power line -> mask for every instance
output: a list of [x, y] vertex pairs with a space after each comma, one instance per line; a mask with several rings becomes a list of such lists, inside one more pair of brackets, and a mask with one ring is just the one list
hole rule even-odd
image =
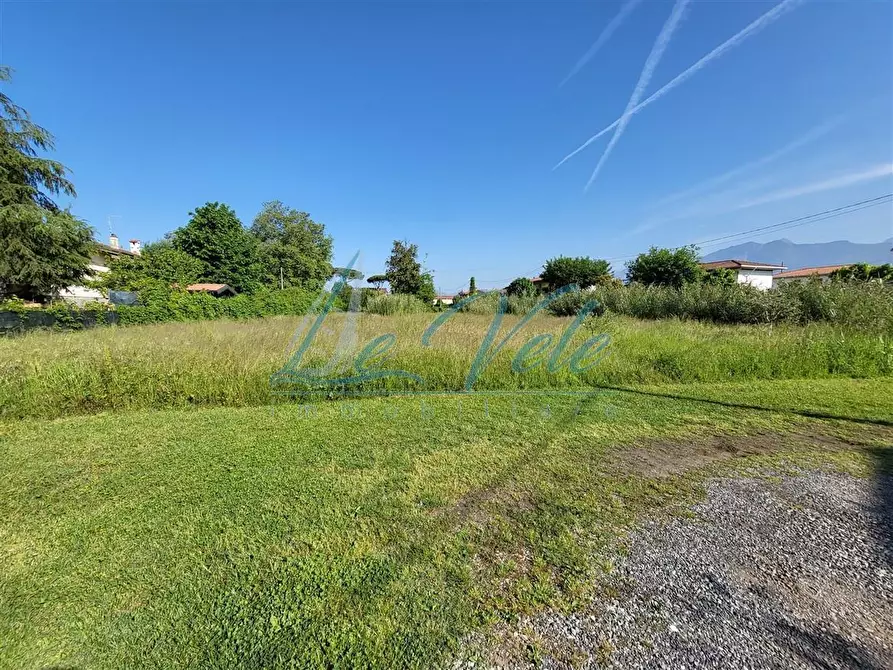
[[698, 245], [706, 245], [714, 242], [777, 228], [795, 223], [812, 223], [812, 219], [820, 216], [825, 218], [815, 220], [823, 220], [835, 217], [826, 217], [825, 215], [836, 213], [842, 215], [850, 213], [850, 209], [858, 207], [862, 209], [866, 207], [859, 207], [863, 205], [873, 206], [883, 204], [882, 200], [888, 200], [893, 197], [893, 193], [889, 193], [884, 195], [816, 213], [792, 219], [786, 221], [741, 232], [694, 243]]
[[[693, 243], [696, 246], [714, 246], [716, 242], [722, 241], [768, 231], [777, 232], [846, 215], [858, 211], [893, 201], [893, 192], [877, 197], [852, 203], [823, 211], [773, 224]], [[604, 260], [613, 261], [635, 259], [636, 255], [609, 258]]]

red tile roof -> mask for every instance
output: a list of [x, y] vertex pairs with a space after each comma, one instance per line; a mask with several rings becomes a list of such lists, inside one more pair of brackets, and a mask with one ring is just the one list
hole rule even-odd
[[701, 267], [706, 270], [726, 268], [735, 270], [744, 269], [764, 269], [769, 270], [784, 269], [787, 267], [782, 265], [743, 260], [730, 259], [718, 261], [700, 263]]
[[831, 265], [829, 266], [822, 266], [801, 268], [775, 274], [773, 278], [798, 278], [814, 276], [826, 276], [841, 268], [848, 267], [848, 265]]
[[226, 287], [226, 284], [214, 283], [195, 283], [197, 284], [188, 285], [186, 288], [187, 291], [206, 291], [211, 292], [218, 291]]

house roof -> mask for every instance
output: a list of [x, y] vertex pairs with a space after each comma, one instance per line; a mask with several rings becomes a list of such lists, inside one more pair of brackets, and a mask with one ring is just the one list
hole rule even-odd
[[111, 255], [116, 255], [120, 254], [132, 256], [137, 256], [140, 255], [128, 250], [118, 247], [117, 248], [105, 243], [99, 242], [94, 242], [100, 249], [102, 251]]
[[452, 300], [455, 297], [452, 295], [438, 295], [434, 298], [437, 300], [441, 300], [448, 299]]
[[195, 283], [187, 286], [185, 290], [199, 292], [199, 291], [214, 292], [227, 288], [233, 289], [226, 284], [216, 283]]
[[768, 270], [781, 270], [786, 269], [786, 266], [782, 265], [734, 259], [716, 261], [699, 263], [704, 270], [720, 269], [747, 270], [759, 269]]
[[841, 268], [848, 267], [848, 265], [830, 265], [828, 266], [821, 266], [801, 268], [775, 274], [773, 278], [798, 278], [814, 276], [826, 276]]

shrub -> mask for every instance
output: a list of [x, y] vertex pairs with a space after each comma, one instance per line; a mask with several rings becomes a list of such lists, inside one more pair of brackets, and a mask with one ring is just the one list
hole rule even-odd
[[375, 314], [384, 315], [409, 314], [429, 312], [433, 309], [429, 304], [412, 295], [404, 294], [379, 294], [381, 295], [370, 296], [364, 308], [364, 312]]
[[525, 277], [520, 277], [513, 280], [506, 289], [506, 293], [510, 296], [531, 296], [536, 294], [536, 289], [532, 281]]

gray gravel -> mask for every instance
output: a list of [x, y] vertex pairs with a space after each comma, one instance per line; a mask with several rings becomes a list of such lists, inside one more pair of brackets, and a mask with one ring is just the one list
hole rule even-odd
[[540, 667], [695, 668], [893, 668], [893, 477], [862, 479], [844, 474], [812, 473], [779, 479], [723, 479], [710, 483], [706, 500], [692, 509], [696, 517], [646, 522], [632, 535], [629, 550], [608, 582], [612, 593], [594, 602], [589, 612], [568, 616], [547, 612], [520, 622], [515, 636], [544, 650]]

